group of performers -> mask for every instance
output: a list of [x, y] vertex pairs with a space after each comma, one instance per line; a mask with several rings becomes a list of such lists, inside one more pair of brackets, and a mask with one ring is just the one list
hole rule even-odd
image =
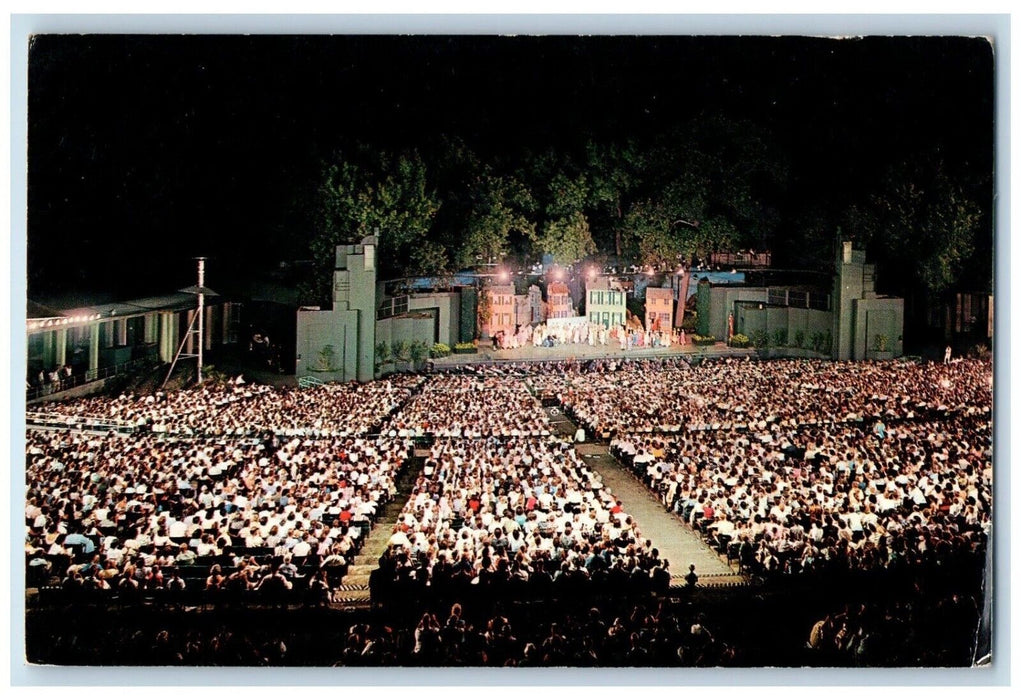
[[587, 323], [522, 325], [518, 327], [517, 332], [498, 331], [494, 336], [494, 346], [499, 349], [513, 349], [526, 347], [530, 344], [534, 347], [552, 347], [570, 344], [596, 346], [618, 346], [621, 350], [637, 348], [657, 348], [687, 344], [687, 339], [683, 329], [649, 330], [638, 328], [629, 328], [619, 325], [608, 328], [598, 323]]

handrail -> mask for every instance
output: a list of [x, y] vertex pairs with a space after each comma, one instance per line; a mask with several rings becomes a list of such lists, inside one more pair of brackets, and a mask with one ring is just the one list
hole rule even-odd
[[87, 370], [84, 374], [78, 374], [63, 378], [57, 384], [47, 381], [43, 385], [30, 387], [26, 391], [26, 400], [30, 401], [61, 392], [96, 381], [120, 374], [153, 363], [152, 358], [139, 358], [111, 366]]
[[31, 411], [26, 413], [26, 427], [31, 428], [35, 427], [69, 429], [83, 429], [125, 432], [132, 433], [138, 429], [137, 425], [126, 421], [102, 417], [65, 415], [40, 411]]

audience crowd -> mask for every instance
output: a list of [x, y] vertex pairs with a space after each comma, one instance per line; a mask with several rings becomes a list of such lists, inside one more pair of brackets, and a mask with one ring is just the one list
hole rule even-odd
[[[412, 446], [409, 440], [383, 438], [271, 439], [266, 442], [235, 442], [216, 440], [178, 440], [157, 435], [123, 437], [62, 431], [29, 431], [26, 452], [26, 550], [30, 577], [47, 583], [54, 576], [69, 588], [164, 587], [173, 571], [185, 565], [194, 580], [184, 583], [214, 588], [236, 582], [245, 591], [255, 587], [273, 568], [289, 562], [282, 575], [296, 576], [298, 563], [306, 576], [325, 565], [341, 573], [381, 506], [394, 497], [396, 474], [409, 457]], [[208, 570], [194, 571], [202, 563]]]
[[519, 380], [498, 375], [481, 373], [477, 374], [441, 374], [435, 376], [401, 408], [395, 412], [385, 429], [386, 434], [393, 436], [429, 436], [447, 438], [479, 438], [491, 436], [510, 437], [545, 436], [550, 434], [548, 422], [538, 401]]
[[730, 359], [690, 366], [683, 360], [644, 360], [569, 366], [566, 370], [546, 373], [541, 386], [554, 394], [591, 433], [607, 437], [622, 433], [751, 428], [774, 423], [783, 426], [869, 420], [911, 419], [934, 412], [989, 416], [992, 403], [992, 377], [989, 363], [964, 359], [948, 364], [905, 362], [827, 362], [815, 360], [794, 360], [771, 362]]
[[915, 596], [876, 603], [866, 602], [848, 604], [818, 620], [809, 631], [806, 647], [809, 653], [805, 660], [820, 666], [968, 666], [975, 661], [975, 642], [980, 622], [979, 607], [974, 597], [955, 592], [936, 597]]
[[643, 667], [724, 667], [747, 666], [798, 667], [927, 667], [970, 666], [975, 660], [980, 611], [975, 597], [966, 593], [917, 589], [877, 596], [847, 595], [848, 602], [825, 604], [825, 593], [778, 592], [772, 601], [703, 595], [692, 599], [644, 599], [560, 600], [553, 603], [474, 602], [435, 604], [400, 613], [346, 612], [316, 608], [277, 612], [267, 608], [233, 615], [223, 610], [201, 627], [173, 612], [137, 618], [129, 625], [108, 623], [125, 612], [82, 609], [60, 614], [82, 627], [51, 621], [30, 627], [27, 641], [30, 660], [43, 654], [50, 663], [83, 665], [108, 664], [112, 653], [121, 666], [256, 666]]
[[123, 395], [115, 399], [87, 398], [48, 404], [45, 411], [37, 414], [59, 418], [69, 427], [88, 427], [90, 420], [102, 421], [105, 426], [112, 421], [122, 425], [170, 435], [193, 436], [252, 437], [269, 432], [283, 436], [342, 437], [375, 433], [391, 413], [405, 402], [424, 381], [423, 377], [412, 375], [397, 375], [367, 384], [330, 384], [304, 389], [228, 383], [167, 393], [161, 392], [146, 396]]
[[782, 432], [776, 425], [760, 433], [735, 430], [664, 435], [632, 435], [613, 439], [612, 449], [664, 502], [723, 552], [740, 561], [747, 570], [758, 573], [798, 573], [836, 566], [870, 569], [918, 565], [934, 559], [948, 565], [956, 558], [981, 554], [990, 530], [992, 486], [991, 435], [987, 421], [973, 417], [959, 417], [938, 422], [899, 422], [888, 427], [879, 421], [871, 431], [858, 424], [820, 424]]
[[412, 618], [388, 615], [354, 616], [332, 611], [322, 616], [295, 610], [282, 620], [270, 611], [260, 611], [249, 620], [231, 618], [201, 629], [181, 625], [179, 620], [143, 619], [128, 629], [92, 623], [88, 635], [76, 634], [59, 625], [48, 626], [29, 638], [30, 648], [46, 643], [47, 656], [58, 663], [109, 664], [107, 653], [115, 653], [119, 664], [131, 666], [307, 666], [596, 667], [735, 666], [744, 662], [739, 649], [714, 629], [718, 616], [666, 599], [638, 603], [610, 600], [593, 605], [580, 602], [538, 607], [528, 604], [492, 605], [459, 603], [427, 608]]
[[548, 595], [555, 589], [584, 587], [590, 581], [618, 589], [629, 587], [639, 591], [666, 590], [670, 582], [669, 562], [662, 560], [650, 541], [643, 538], [637, 524], [568, 443], [555, 438], [533, 438], [504, 441], [493, 438], [485, 440], [452, 440], [437, 442], [430, 450], [424, 469], [394, 527], [389, 548], [381, 560], [375, 590], [393, 594], [427, 593], [445, 596], [451, 588], [461, 592], [473, 583], [484, 589]]
[[403, 627], [364, 623], [349, 627], [337, 665], [353, 666], [424, 665], [428, 666], [573, 667], [715, 666], [740, 664], [736, 648], [714, 637], [701, 614], [668, 599], [635, 604], [608, 603], [585, 610], [552, 610], [535, 616], [513, 608], [477, 620], [466, 614], [461, 603], [454, 603], [447, 614], [424, 613], [415, 627]]
[[[610, 441], [611, 450], [663, 503], [745, 571], [767, 577], [847, 571], [950, 569], [982, 559], [990, 532], [992, 501], [991, 368], [989, 362], [914, 363], [725, 360], [691, 365], [685, 360], [604, 360], [463, 368], [434, 374], [297, 390], [231, 383], [163, 394], [82, 399], [45, 406], [40, 421], [70, 429], [29, 430], [26, 437], [25, 547], [29, 584], [57, 584], [75, 594], [112, 589], [129, 597], [139, 591], [304, 592], [308, 601], [327, 602], [382, 507], [396, 496], [396, 476], [410, 459], [416, 438], [429, 451], [373, 577], [373, 593], [383, 599], [471, 600], [470, 592], [515, 599], [569, 596], [582, 590], [633, 594], [667, 590], [671, 566], [571, 445], [553, 434], [542, 401], [557, 401], [590, 434]], [[452, 614], [445, 622], [427, 614], [409, 638], [394, 630], [354, 626], [344, 641], [340, 662], [517, 665], [642, 665], [734, 663], [733, 649], [714, 643], [707, 629], [661, 610], [626, 619], [574, 619], [522, 636], [499, 614], [477, 627]], [[869, 644], [890, 628], [873, 615], [856, 614], [822, 624], [813, 642], [857, 662], [874, 660]], [[131, 428], [130, 436], [107, 430], [111, 425]]]

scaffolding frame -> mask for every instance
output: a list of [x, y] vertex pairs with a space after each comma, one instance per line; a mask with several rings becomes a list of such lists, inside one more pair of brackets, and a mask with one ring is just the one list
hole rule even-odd
[[[192, 318], [179, 346], [166, 377], [161, 385], [162, 389], [171, 377], [179, 359], [197, 358], [197, 384], [201, 384], [203, 380], [202, 374], [204, 342], [204, 309], [206, 296], [220, 296], [214, 291], [205, 286], [205, 257], [197, 257], [198, 279], [198, 286], [188, 287], [179, 291], [197, 295], [197, 307], [196, 314]], [[188, 341], [197, 335], [197, 352], [185, 352]]]

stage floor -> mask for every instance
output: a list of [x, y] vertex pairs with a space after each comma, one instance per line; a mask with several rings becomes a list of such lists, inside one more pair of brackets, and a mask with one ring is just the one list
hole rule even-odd
[[430, 360], [436, 368], [450, 367], [468, 364], [480, 364], [512, 362], [528, 362], [576, 360], [586, 360], [604, 358], [653, 359], [671, 357], [747, 357], [755, 355], [756, 350], [731, 348], [722, 342], [711, 346], [695, 346], [690, 343], [680, 346], [672, 346], [664, 348], [636, 348], [621, 350], [618, 345], [592, 346], [585, 344], [569, 344], [552, 347], [539, 347], [529, 346], [513, 349], [500, 350], [482, 345], [477, 353], [465, 354], [452, 354], [447, 357]]

